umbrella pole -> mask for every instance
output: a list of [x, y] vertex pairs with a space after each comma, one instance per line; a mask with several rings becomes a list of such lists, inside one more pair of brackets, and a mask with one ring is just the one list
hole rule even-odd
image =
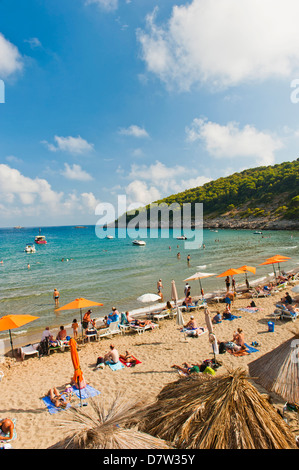
[[276, 280], [276, 271], [274, 265], [275, 264], [272, 265], [273, 267], [275, 278]]
[[78, 376], [77, 380], [79, 392], [80, 402], [80, 407], [82, 407], [82, 398], [81, 394], [80, 381]]
[[10, 342], [12, 350], [12, 356], [14, 356], [13, 342], [12, 339], [11, 330], [9, 330]]
[[82, 343], [83, 341], [83, 321], [82, 314], [82, 310], [80, 307], [80, 311], [81, 325], [81, 329]]
[[203, 299], [203, 294], [202, 293], [203, 291], [202, 286], [200, 278], [199, 281], [201, 292], [200, 293]]

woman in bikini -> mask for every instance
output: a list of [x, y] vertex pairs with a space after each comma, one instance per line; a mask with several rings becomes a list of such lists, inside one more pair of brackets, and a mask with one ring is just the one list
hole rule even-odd
[[72, 395], [68, 394], [68, 398], [66, 401], [54, 386], [53, 390], [51, 389], [49, 390], [48, 395], [50, 398], [52, 403], [58, 408], [60, 407], [65, 408], [67, 405], [71, 400], [71, 396]]

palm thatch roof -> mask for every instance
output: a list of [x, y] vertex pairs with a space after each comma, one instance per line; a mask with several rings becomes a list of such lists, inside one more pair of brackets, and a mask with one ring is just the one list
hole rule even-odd
[[295, 332], [295, 336], [285, 342], [273, 350], [262, 356], [248, 365], [250, 374], [256, 382], [263, 386], [268, 392], [274, 392], [279, 395], [285, 400], [291, 403], [299, 403], [299, 334]]
[[144, 418], [138, 428], [143, 431], [170, 442], [177, 448], [200, 449], [277, 449], [296, 448], [295, 438], [287, 424], [267, 400], [257, 390], [244, 370], [238, 369], [217, 376], [205, 376], [196, 374], [187, 378], [183, 378], [164, 387], [158, 396], [156, 402], [146, 408]]
[[[73, 408], [69, 411], [73, 412], [70, 420], [64, 420], [60, 426], [65, 435], [63, 439], [49, 448], [52, 449], [169, 449], [172, 447], [162, 440], [147, 434], [137, 429], [135, 416], [137, 411], [142, 409], [143, 404], [129, 403], [118, 395], [106, 412], [104, 404], [95, 399], [90, 400], [90, 406], [83, 411], [83, 408]], [[127, 428], [129, 424], [133, 428]]]

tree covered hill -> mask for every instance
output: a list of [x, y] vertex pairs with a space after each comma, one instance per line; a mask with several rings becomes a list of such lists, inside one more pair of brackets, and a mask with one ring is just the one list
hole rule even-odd
[[187, 190], [154, 202], [158, 204], [187, 203], [203, 203], [204, 219], [214, 218], [225, 215], [231, 218], [245, 219], [250, 218], [299, 219], [299, 157], [296, 161], [282, 163], [272, 166], [264, 166], [245, 170], [207, 183], [202, 186]]

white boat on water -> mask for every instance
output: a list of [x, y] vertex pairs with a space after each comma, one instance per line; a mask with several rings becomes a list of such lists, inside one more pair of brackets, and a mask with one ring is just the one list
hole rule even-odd
[[255, 231], [254, 234], [261, 234], [263, 233], [259, 231]]
[[141, 246], [145, 246], [146, 244], [146, 242], [142, 240], [135, 240], [131, 243], [134, 245]]
[[115, 238], [111, 235], [108, 235], [107, 234], [106, 239], [112, 239]]
[[187, 240], [187, 237], [183, 235], [183, 236], [176, 237], [177, 240]]
[[35, 253], [36, 251], [35, 247], [33, 245], [27, 244], [24, 251], [27, 253]]

